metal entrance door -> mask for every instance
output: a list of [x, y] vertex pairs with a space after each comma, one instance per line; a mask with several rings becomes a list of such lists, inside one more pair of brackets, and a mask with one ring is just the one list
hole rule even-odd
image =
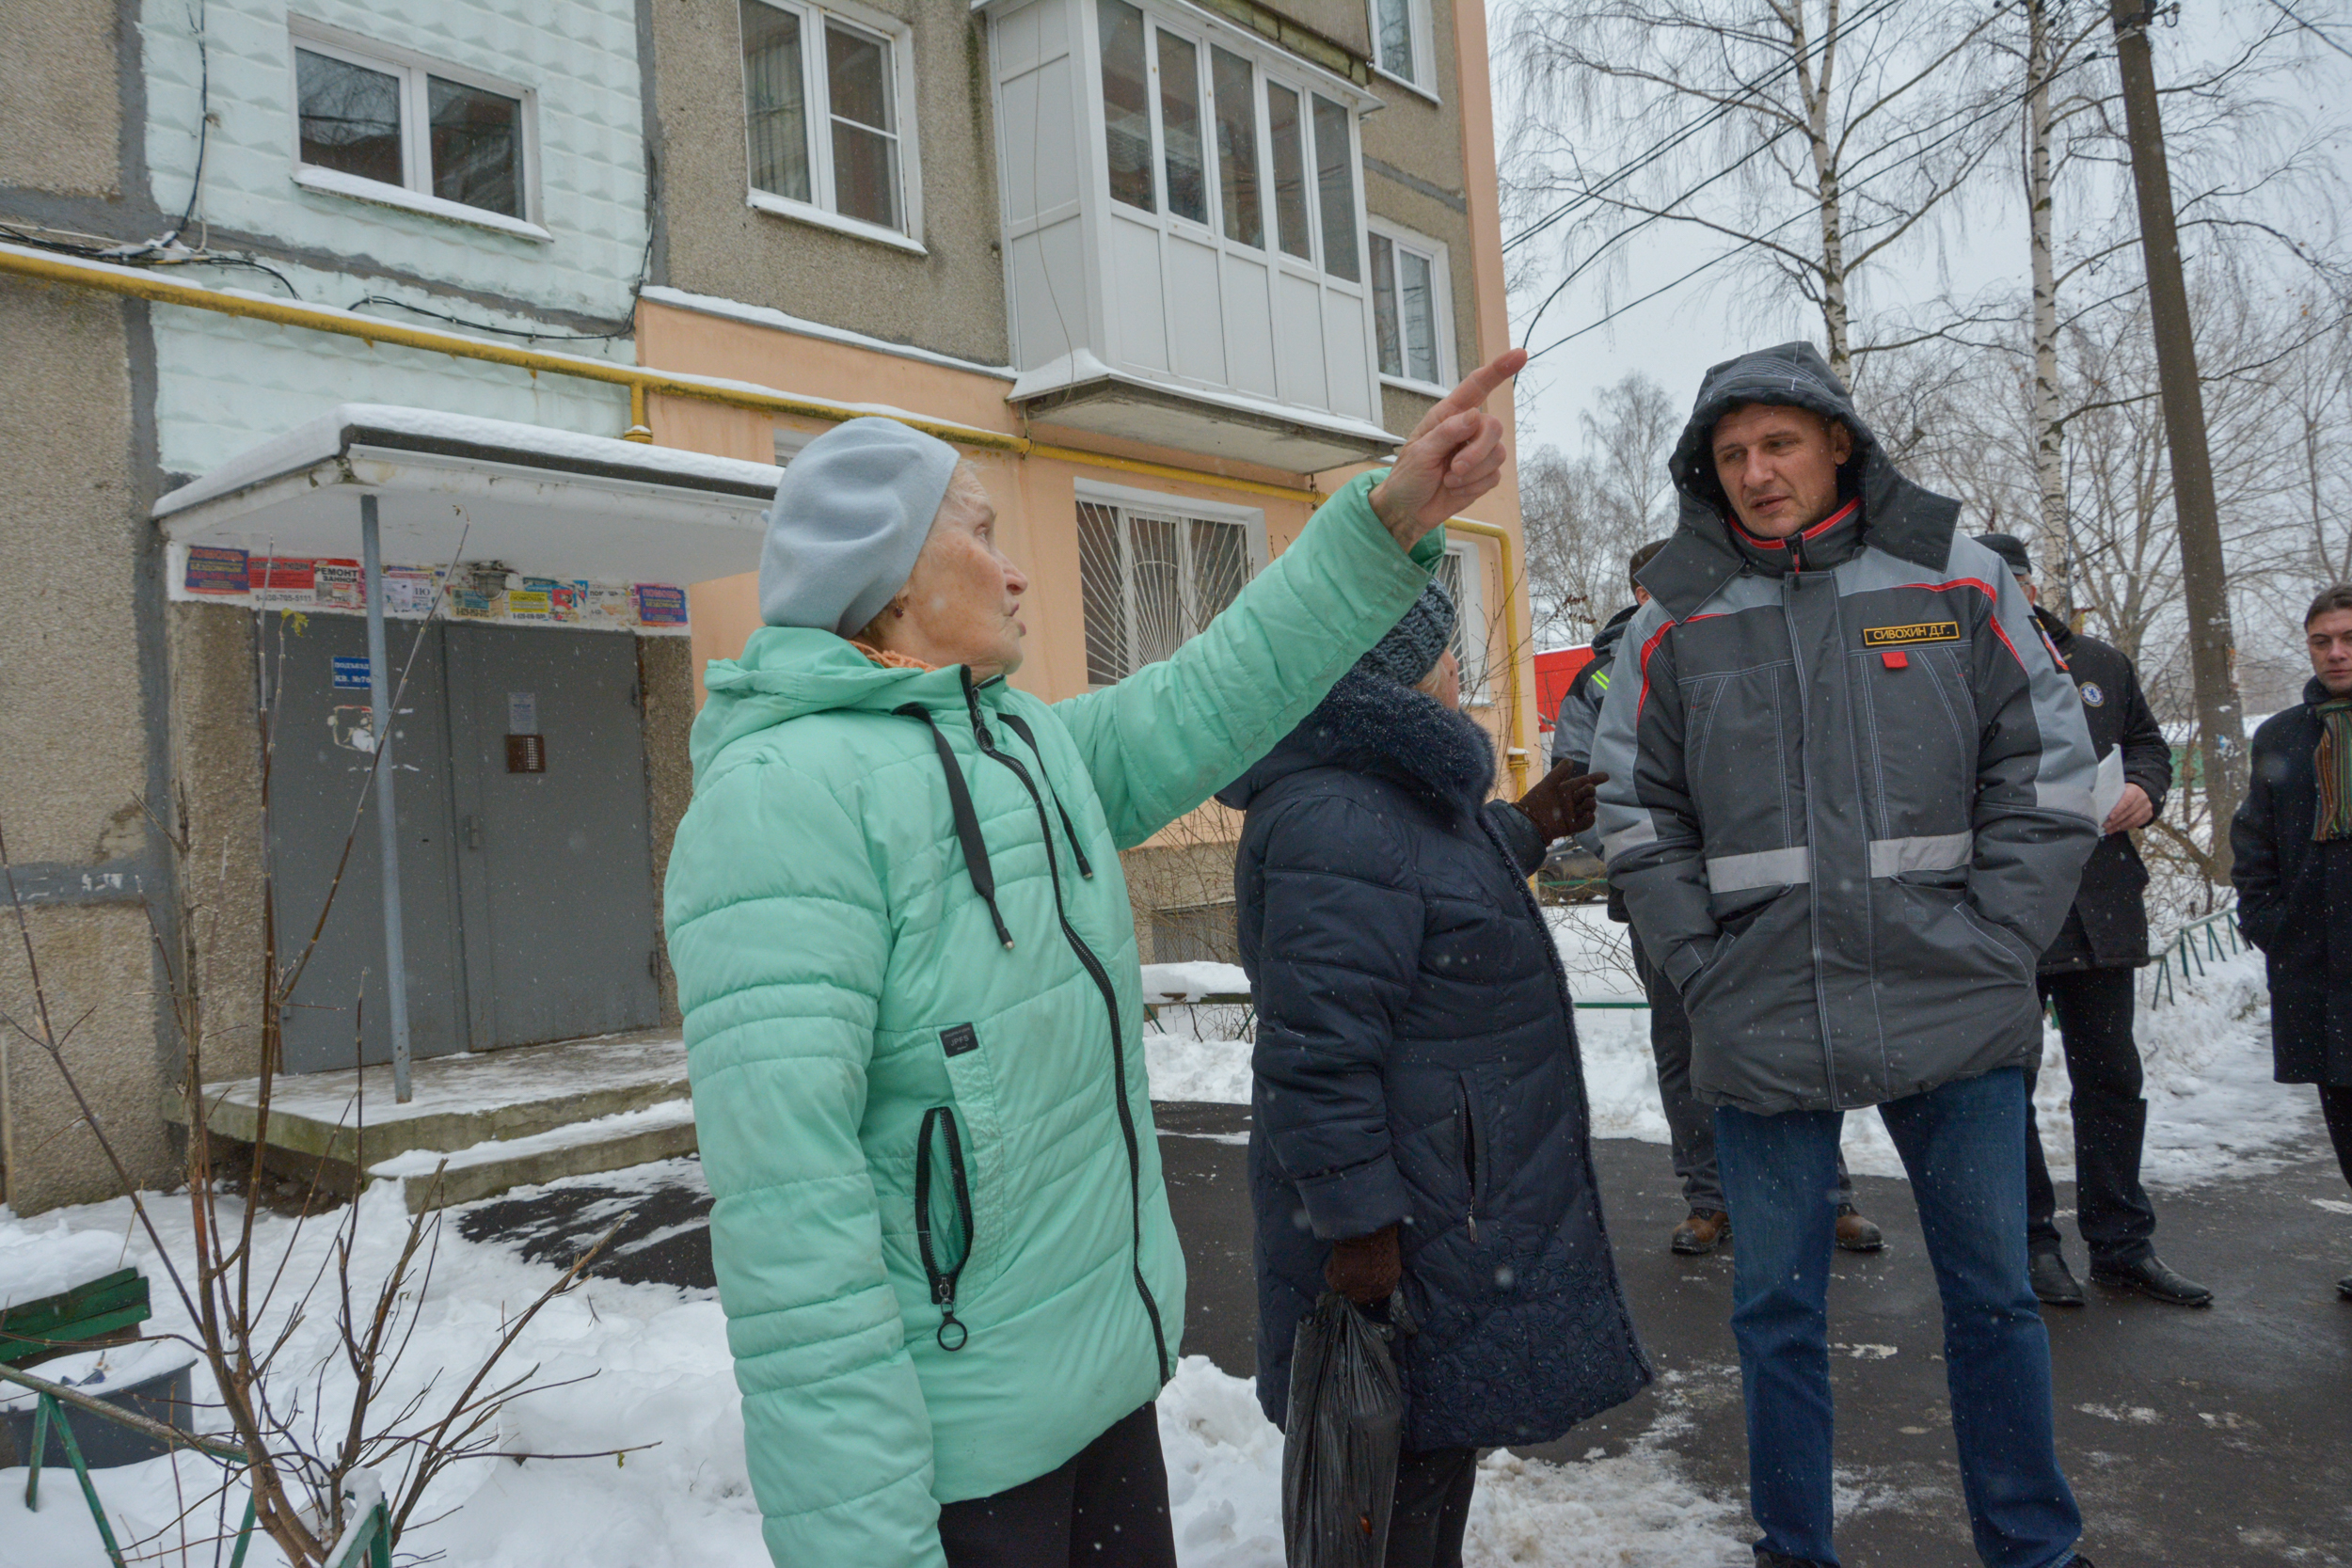
[[[641, 707], [634, 638], [622, 634], [434, 624], [418, 649], [393, 726], [412, 1054], [420, 1057], [649, 1027], [660, 1016]], [[276, 909], [281, 966], [298, 956], [342, 863], [331, 914], [284, 1017], [286, 1071], [349, 1069], [357, 1059], [373, 1064], [390, 1060], [379, 859], [372, 794], [346, 862], [342, 852], [371, 761], [364, 622], [353, 616], [270, 617], [265, 624], [266, 660], [278, 692], [270, 830], [277, 865]], [[407, 659], [414, 626], [394, 623], [389, 641], [394, 672]]]
[[651, 1026], [660, 1017], [642, 712], [634, 638], [624, 635], [456, 625], [447, 628], [453, 800], [459, 840], [459, 888], [470, 1031], [478, 1050]]
[[[358, 1059], [373, 1064], [390, 1060], [378, 836], [373, 793], [354, 829], [354, 815], [373, 762], [364, 621], [353, 616], [269, 614], [262, 623], [262, 664], [276, 693], [270, 827], [274, 854], [278, 959], [282, 971], [298, 961], [333, 887], [328, 919], [283, 1014], [283, 1069], [297, 1073], [355, 1066], [355, 1027], [361, 1029]], [[412, 1053], [421, 1058], [468, 1049], [453, 834], [451, 827], [443, 649], [438, 626], [428, 628], [395, 711], [394, 735]], [[416, 627], [395, 624], [388, 641], [395, 673], [406, 659]]]

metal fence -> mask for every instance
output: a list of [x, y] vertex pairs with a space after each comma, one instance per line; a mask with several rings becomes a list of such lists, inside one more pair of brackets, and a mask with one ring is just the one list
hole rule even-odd
[[2151, 1009], [2178, 1000], [2178, 989], [2204, 978], [2208, 962], [2217, 963], [2250, 949], [2237, 929], [2234, 905], [2182, 927], [2155, 957], [2148, 988], [2147, 1005]]

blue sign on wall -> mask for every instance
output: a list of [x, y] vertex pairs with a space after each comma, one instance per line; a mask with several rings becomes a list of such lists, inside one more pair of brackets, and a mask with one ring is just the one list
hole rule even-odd
[[366, 656], [332, 656], [332, 684], [335, 689], [369, 689], [372, 686], [370, 660]]

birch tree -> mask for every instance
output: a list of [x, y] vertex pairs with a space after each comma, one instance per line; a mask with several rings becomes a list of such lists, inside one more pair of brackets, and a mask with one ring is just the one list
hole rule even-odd
[[[1932, 223], [1994, 149], [2003, 126], [1981, 84], [1963, 66], [1999, 12], [1929, 12], [1890, 0], [1527, 0], [1507, 29], [1529, 109], [1509, 137], [1515, 204], [1526, 220], [1505, 247], [1551, 246], [1565, 273], [1550, 295], [1618, 255], [1626, 239], [1668, 225], [1717, 248], [1714, 260], [1774, 275], [1817, 312], [1831, 368], [1851, 382], [1856, 358], [1883, 345], [1855, 341], [1857, 280]], [[1532, 347], [1542, 347], [1545, 299], [1527, 327]], [[1529, 258], [1522, 277], [1545, 271]]]

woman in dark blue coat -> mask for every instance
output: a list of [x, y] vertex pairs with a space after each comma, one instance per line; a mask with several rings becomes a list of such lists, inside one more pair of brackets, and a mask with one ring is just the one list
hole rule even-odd
[[1517, 806], [1486, 800], [1495, 771], [1489, 736], [1456, 710], [1452, 605], [1436, 585], [1293, 735], [1219, 798], [1248, 814], [1235, 865], [1240, 944], [1257, 1008], [1251, 1164], [1260, 1303], [1258, 1394], [1271, 1418], [1283, 1421], [1295, 1327], [1327, 1287], [1380, 1310], [1396, 1288], [1418, 1328], [1395, 1341], [1408, 1408], [1388, 1560], [1391, 1568], [1457, 1564], [1479, 1448], [1545, 1442], [1634, 1393], [1651, 1378], [1613, 1269], [1589, 1151], [1589, 1117], [1566, 982], [1549, 931], [1525, 883], [1552, 840], [1591, 820], [1591, 783], [1557, 768]]

